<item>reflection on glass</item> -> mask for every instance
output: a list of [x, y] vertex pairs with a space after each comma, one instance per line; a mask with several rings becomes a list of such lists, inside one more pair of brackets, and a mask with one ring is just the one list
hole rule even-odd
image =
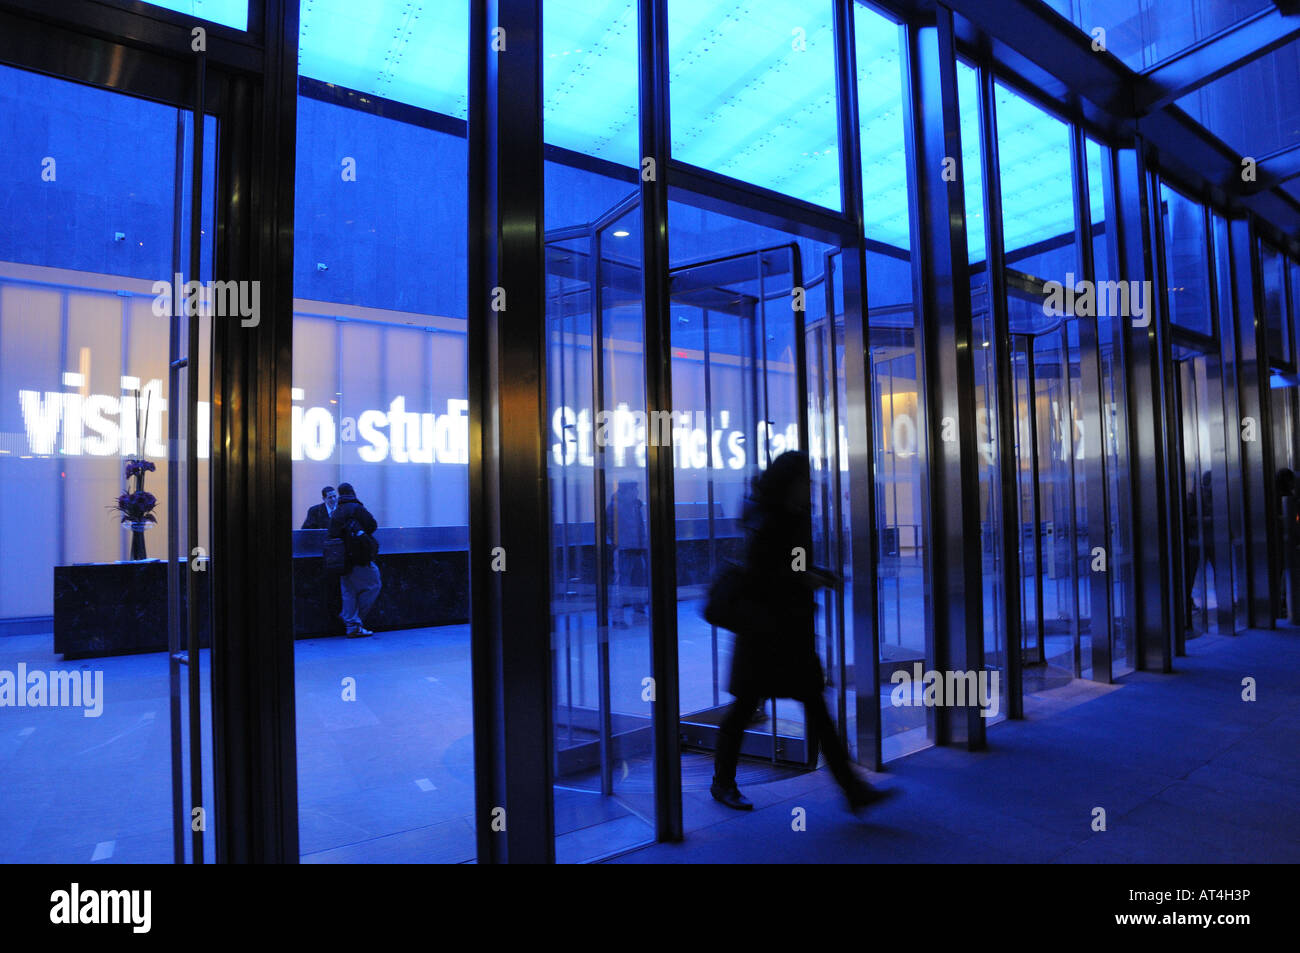
[[[621, 198], [590, 222], [559, 226], [548, 231], [547, 265], [548, 386], [550, 390], [552, 526], [552, 620], [553, 624], [556, 860], [581, 863], [652, 839], [655, 795], [651, 725], [653, 694], [646, 690], [650, 669], [649, 529], [647, 516], [646, 423], [641, 298], [640, 219], [635, 190], [623, 185]], [[589, 190], [600, 190], [594, 175]]]
[[[211, 807], [211, 752], [203, 741], [201, 791], [192, 791], [189, 752], [189, 670], [168, 659], [169, 635], [183, 645], [189, 633], [169, 630], [168, 576], [183, 587], [189, 564], [184, 554], [169, 561], [169, 533], [178, 530], [177, 554], [208, 547], [209, 307], [199, 315], [199, 394], [172, 385], [168, 361], [188, 351], [188, 318], [173, 316], [173, 275], [210, 281], [216, 122], [204, 122], [201, 274], [190, 275], [191, 115], [159, 104], [0, 66], [0, 115], [6, 116], [6, 147], [0, 151], [0, 205], [6, 210], [0, 245], [0, 482], [0, 675], [6, 757], [0, 773], [0, 861], [30, 863], [171, 862], [174, 819], [183, 826], [183, 860], [194, 861], [189, 806]], [[199, 430], [192, 435], [198, 459], [198, 538], [187, 539], [186, 421], [191, 395], [199, 406]], [[138, 485], [125, 471], [131, 460], [145, 461], [143, 491], [154, 498], [145, 521], [123, 520], [115, 501]], [[200, 678], [200, 733], [210, 728], [206, 598], [199, 609], [204, 647], [193, 660]], [[173, 813], [171, 771], [174, 744], [182, 764], [177, 818]], [[202, 834], [204, 861], [214, 860], [212, 824]], [[180, 723], [168, 724], [172, 700], [179, 703]]]
[[[674, 478], [677, 523], [678, 629], [682, 732], [690, 751], [684, 755], [684, 768], [715, 744], [716, 728], [730, 701], [726, 696], [734, 635], [707, 625], [699, 616], [707, 584], [725, 563], [743, 559], [744, 531], [741, 518], [755, 478], [777, 455], [807, 446], [813, 463], [814, 561], [835, 542], [828, 528], [839, 523], [839, 500], [831, 496], [824, 434], [839, 433], [832, 407], [822, 396], [819, 335], [826, 335], [827, 246], [674, 202], [669, 209], [672, 305], [672, 365], [674, 404], [684, 412]], [[767, 701], [742, 739], [741, 754], [774, 762], [806, 764], [809, 758], [803, 707], [791, 701]], [[841, 637], [839, 602], [820, 597], [816, 645], [828, 675], [834, 682]], [[835, 449], [836, 466], [844, 467], [843, 456]]]
[[907, 198], [909, 183], [903, 97], [902, 27], [857, 3], [854, 7], [863, 176], [867, 290], [867, 368], [873, 423], [878, 620], [879, 644], [879, 698], [883, 760], [892, 760], [934, 743], [934, 709], [915, 704], [893, 705], [894, 675], [901, 672], [914, 679], [916, 664], [926, 671], [935, 667], [925, 592], [926, 569], [923, 452], [925, 409], [920, 402], [916, 330], [921, 324], [913, 299], [910, 221]]
[[1289, 327], [1286, 300], [1286, 287], [1285, 260], [1280, 252], [1266, 243], [1260, 243], [1260, 263], [1263, 280], [1263, 307], [1266, 330], [1267, 353], [1270, 364], [1274, 366], [1290, 364], [1293, 354], [1293, 343]]
[[[1110, 587], [1111, 678], [1133, 671], [1136, 665], [1136, 641], [1131, 635], [1128, 614], [1132, 582], [1131, 549], [1128, 510], [1130, 494], [1124, 487], [1124, 470], [1120, 461], [1126, 460], [1126, 433], [1121, 421], [1124, 381], [1120, 358], [1122, 352], [1121, 339], [1126, 323], [1123, 316], [1099, 313], [1097, 317], [1101, 384], [1100, 402], [1107, 483]], [[1113, 244], [1109, 239], [1105, 208], [1106, 166], [1110, 157], [1097, 142], [1087, 138], [1085, 145], [1095, 280], [1099, 283], [1112, 281], [1118, 273]], [[1094, 678], [1104, 680], [1106, 673], [1096, 672]]]
[[1165, 244], [1165, 275], [1169, 307], [1169, 319], [1174, 324], [1205, 335], [1213, 334], [1209, 288], [1209, 271], [1206, 238], [1202, 207], [1162, 183], [1161, 188], [1162, 216]]
[[1186, 637], [1231, 630], [1231, 568], [1227, 553], [1226, 471], [1223, 466], [1222, 387], [1218, 376], [1219, 362], [1218, 356], [1176, 347], [1177, 378], [1175, 392], [1180, 412], [1180, 497], [1185, 583], [1182, 595], [1185, 607]]
[[1047, 4], [1073, 22], [1095, 42], [1103, 43], [1106, 50], [1119, 58], [1134, 71], [1140, 71], [1179, 53], [1196, 43], [1268, 7], [1268, 0], [1145, 0], [1140, 5], [1129, 0], [1044, 0]]
[[[372, 30], [398, 16], [397, 4], [350, 5], [328, 12], [318, 4], [303, 8], [303, 73], [416, 104], [408, 122], [382, 115], [372, 97], [356, 97], [343, 106], [317, 84], [300, 83], [297, 122], [292, 428], [294, 620], [300, 846], [303, 863], [462, 862], [476, 858], [468, 584], [468, 422], [465, 295], [466, 227], [464, 196], [466, 145], [463, 129], [450, 122], [453, 101], [423, 99], [412, 91], [421, 82], [464, 96], [467, 80], [464, 57], [406, 59], [395, 73], [380, 70], [385, 43]], [[345, 483], [375, 520], [378, 555], [341, 576], [324, 568], [325, 537], [342, 531], [332, 499]], [[468, 4], [451, 4], [411, 23], [417, 31], [439, 22], [466, 48]], [[371, 562], [380, 587], [367, 613], [365, 591]], [[344, 625], [344, 604], [360, 598], [359, 615]], [[322, 30], [325, 12], [341, 14]]]

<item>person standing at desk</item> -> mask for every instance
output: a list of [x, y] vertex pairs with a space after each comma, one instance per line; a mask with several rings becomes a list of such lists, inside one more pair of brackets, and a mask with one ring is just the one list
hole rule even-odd
[[364, 619], [378, 598], [382, 585], [379, 571], [373, 560], [378, 548], [372, 536], [377, 527], [377, 521], [358, 499], [350, 483], [341, 483], [338, 489], [339, 503], [330, 520], [329, 537], [345, 539], [345, 566], [340, 578], [342, 609], [341, 616], [348, 638], [369, 636], [375, 634], [364, 626]]
[[334, 512], [339, 503], [339, 492], [332, 486], [326, 486], [321, 491], [322, 503], [311, 506], [300, 529], [328, 529]]

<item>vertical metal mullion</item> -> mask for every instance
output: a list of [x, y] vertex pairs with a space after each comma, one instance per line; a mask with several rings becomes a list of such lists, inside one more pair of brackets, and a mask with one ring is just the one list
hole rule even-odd
[[[656, 175], [641, 175], [642, 266], [647, 415], [672, 409], [671, 350], [668, 279], [668, 237], [669, 89], [667, 0], [644, 0], [638, 6], [640, 156], [652, 160]], [[679, 697], [676, 610], [677, 586], [675, 544], [676, 536], [672, 447], [662, 447], [648, 441], [647, 454], [651, 530], [652, 674], [656, 688], [654, 706], [655, 797], [656, 835], [660, 841], [680, 840], [683, 833], [679, 739]]]
[[[1143, 395], [1126, 402], [1128, 433], [1129, 483], [1134, 503], [1131, 514], [1133, 617], [1137, 623], [1131, 637], [1136, 640], [1138, 669], [1170, 671], [1171, 626], [1168, 561], [1169, 508], [1167, 474], [1167, 422], [1162, 411], [1166, 381], [1161, 362], [1159, 328], [1163, 307], [1148, 315], [1149, 323], [1141, 328], [1127, 321], [1123, 334], [1126, 395]], [[1117, 237], [1122, 280], [1141, 280], [1154, 273], [1151, 244], [1150, 184], [1140, 139], [1135, 147], [1117, 155], [1115, 184]]]
[[[929, 420], [938, 419], [940, 427], [927, 427], [929, 474], [933, 485], [947, 488], [944, 493], [931, 492], [927, 501], [932, 535], [941, 545], [931, 547], [930, 604], [935, 607], [934, 638], [936, 669], [960, 671], [983, 667], [983, 563], [979, 535], [980, 493], [977, 454], [971, 300], [963, 184], [944, 175], [951, 159], [961, 160], [955, 30], [952, 10], [937, 5], [934, 26], [909, 27], [909, 107], [905, 113], [916, 146], [913, 167], [919, 188], [913, 197], [922, 239], [912, 243], [920, 252], [920, 268], [913, 270], [915, 299], [925, 303], [917, 331], [921, 339]], [[961, 709], [936, 707], [940, 743], [965, 743], [971, 750], [983, 747], [985, 723], [975, 705]]]
[[[1132, 437], [1135, 432], [1129, 401], [1129, 387], [1134, 350], [1127, 321], [1116, 321], [1111, 328], [1112, 363], [1110, 395], [1114, 396], [1116, 457], [1117, 463], [1116, 484], [1117, 491], [1127, 486], [1129, 492], [1116, 492], [1112, 548], [1108, 560], [1111, 572], [1116, 576], [1112, 586], [1112, 639], [1110, 649], [1112, 679], [1116, 666], [1116, 627], [1122, 626], [1124, 636], [1125, 666], [1138, 667], [1136, 642], [1139, 629], [1139, 602], [1135, 582], [1138, 555], [1133, 541], [1135, 484]], [[1101, 145], [1103, 198], [1106, 227], [1106, 245], [1113, 279], [1125, 279], [1128, 273], [1127, 250], [1121, 217], [1125, 195], [1117, 150]], [[1114, 618], [1114, 586], [1122, 592], [1122, 618]], [[1123, 549], [1118, 558], [1115, 550]]]
[[[593, 486], [593, 518], [596, 591], [598, 610], [603, 607], [608, 620], [608, 578], [605, 563], [607, 531], [604, 502], [606, 498], [604, 441], [595, 440], [604, 407], [604, 358], [601, 283], [601, 245], [599, 228], [593, 228], [589, 241], [589, 298], [591, 323]], [[598, 716], [600, 725], [599, 744], [602, 794], [613, 794], [612, 759], [612, 721], [610, 691], [610, 666], [609, 627], [597, 625], [597, 642]], [[619, 575], [620, 599], [627, 600], [627, 583], [616, 565], [614, 569]], [[626, 604], [618, 607], [621, 622]]]
[[983, 170], [986, 233], [985, 242], [990, 304], [993, 320], [993, 342], [996, 371], [998, 461], [1001, 497], [999, 534], [1002, 548], [1004, 615], [1006, 622], [1004, 638], [1009, 718], [1023, 718], [1023, 682], [1021, 648], [1023, 624], [1013, 640], [1012, 621], [1022, 619], [1021, 545], [1019, 481], [1019, 459], [1016, 453], [1018, 410], [1012, 361], [1013, 339], [1010, 333], [1005, 272], [1004, 230], [994, 77], [988, 68], [978, 69], [979, 99], [980, 154]]
[[[179, 452], [180, 412], [168, 413], [167, 544], [167, 630], [169, 661], [169, 701], [173, 810], [173, 854], [175, 864], [185, 863], [185, 835], [184, 782], [180, 680], [181, 622], [180, 605], [181, 569], [179, 564]], [[181, 272], [181, 250], [183, 222], [184, 134], [184, 110], [178, 109], [177, 116], [173, 189], [173, 222], [171, 264], [173, 290], [171, 312], [169, 316], [169, 361], [167, 395], [174, 404], [180, 391], [181, 353], [179, 296], [175, 294], [174, 276]]]
[[[879, 636], [874, 455], [872, 376], [867, 361], [867, 307], [864, 222], [855, 45], [854, 0], [834, 0], [838, 134], [842, 209], [854, 228], [853, 242], [842, 250], [845, 344], [845, 427], [849, 456], [850, 528], [849, 556], [852, 561], [853, 609], [852, 632], [855, 649], [856, 752], [858, 761], [875, 770], [882, 766], [881, 711], [879, 700]], [[849, 622], [843, 616], [844, 592], [838, 593], [843, 631], [848, 630]], [[847, 724], [842, 713], [841, 728], [847, 736]], [[829, 310], [834, 332], [832, 293]], [[839, 427], [834, 435], [838, 455]], [[841, 678], [843, 698], [848, 689]]]
[[1075, 462], [1073, 398], [1071, 391], [1071, 363], [1068, 320], [1060, 329], [1061, 343], [1059, 370], [1062, 382], [1064, 416], [1062, 442], [1068, 476], [1068, 491], [1062, 495], [1068, 500], [1068, 538], [1069, 594], [1068, 604], [1071, 616], [1073, 673], [1075, 678], [1081, 677], [1081, 636], [1082, 628], [1078, 595], [1078, 531], [1076, 497], [1078, 491]]
[[[809, 448], [809, 422], [805, 310], [792, 308], [794, 331], [794, 358], [796, 383], [797, 423], [800, 449], [807, 455]], [[789, 249], [792, 287], [803, 287], [802, 263], [798, 245], [793, 243]], [[817, 739], [809, 728], [809, 721], [805, 716], [806, 757], [812, 767], [816, 766]], [[766, 348], [766, 333], [764, 324], [764, 382], [767, 389], [768, 367]], [[760, 282], [760, 296], [765, 322], [766, 298]], [[773, 699], [774, 725], [775, 729], [776, 700]], [[809, 524], [809, 545], [812, 541], [810, 517]], [[760, 273], [765, 265], [760, 264]], [[764, 259], [760, 253], [760, 263]], [[813, 558], [810, 552], [808, 558]]]
[[[1109, 534], [1109, 492], [1105, 440], [1105, 423], [1102, 407], [1103, 378], [1101, 368], [1099, 321], [1095, 316], [1078, 319], [1084, 428], [1085, 474], [1085, 502], [1088, 521], [1088, 546], [1090, 553], [1102, 548], [1106, 567], [1104, 571], [1089, 570], [1090, 619], [1089, 624], [1092, 680], [1111, 682], [1111, 627], [1112, 609], [1110, 580], [1115, 568], [1112, 564], [1113, 546]], [[1075, 195], [1076, 242], [1084, 276], [1096, 290], [1096, 264], [1094, 258], [1086, 139], [1081, 128], [1076, 125], [1072, 127]], [[1103, 629], [1100, 639], [1098, 633], [1099, 624]]]
[[[713, 580], [717, 574], [717, 553], [716, 522], [714, 512], [715, 495], [713, 449], [713, 423], [711, 342], [709, 312], [708, 308], [701, 308], [703, 332], [703, 350], [706, 415], [707, 468], [706, 491], [708, 538], [708, 579]], [[711, 643], [712, 705], [716, 708], [720, 703], [720, 669], [718, 655], [718, 631], [716, 625], [710, 625]]]
[[1037, 661], [1046, 664], [1045, 645], [1043, 583], [1042, 530], [1039, 448], [1037, 418], [1037, 383], [1035, 369], [1034, 338], [1026, 336], [1026, 375], [1029, 410], [1031, 457], [1031, 478], [1032, 492], [1035, 605], [1035, 625]]
[[[1217, 346], [1218, 373], [1217, 380], [1220, 401], [1223, 490], [1219, 495], [1218, 512], [1222, 519], [1216, 518], [1216, 561], [1223, 560], [1224, 573], [1216, 566], [1216, 591], [1219, 597], [1220, 624], [1227, 627], [1228, 634], [1237, 634], [1238, 626], [1237, 599], [1233, 596], [1238, 587], [1245, 595], [1246, 579], [1238, 579], [1234, 540], [1239, 530], [1241, 458], [1237, 426], [1233, 421], [1239, 421], [1235, 343], [1235, 319], [1230, 306], [1224, 314], [1222, 296], [1227, 289], [1230, 303], [1230, 268], [1228, 272], [1229, 288], [1223, 289], [1219, 269], [1220, 256], [1228, 251], [1222, 248], [1214, 214], [1207, 204], [1204, 208], [1204, 226], [1207, 239], [1211, 311]], [[1223, 240], [1227, 237], [1225, 221]], [[1226, 582], [1221, 582], [1220, 577], [1226, 575]]]
[[1182, 411], [1178, 404], [1173, 381], [1177, 374], [1170, 339], [1170, 322], [1171, 304], [1164, 222], [1165, 213], [1160, 181], [1153, 170], [1146, 169], [1145, 178], [1150, 198], [1147, 220], [1152, 240], [1152, 268], [1159, 293], [1155, 297], [1160, 304], [1152, 318], [1155, 341], [1155, 365], [1159, 398], [1156, 403], [1157, 433], [1163, 442], [1163, 467], [1162, 478], [1168, 501], [1166, 531], [1162, 539], [1168, 558], [1167, 575], [1167, 611], [1172, 622], [1172, 647], [1166, 656], [1165, 671], [1170, 670], [1172, 656], [1185, 654], [1185, 633], [1191, 622], [1187, 608], [1187, 543], [1189, 529], [1186, 525], [1185, 490], [1183, 483]]
[[[189, 715], [191, 810], [203, 811], [202, 776], [202, 748], [200, 656], [200, 620], [198, 600], [198, 576], [187, 561], [186, 596]], [[186, 468], [187, 547], [191, 552], [198, 544], [199, 535], [198, 434], [198, 408], [200, 341], [199, 308], [190, 308], [187, 328], [185, 468]], [[190, 272], [191, 280], [202, 281], [202, 229], [205, 107], [206, 97], [206, 52], [198, 52], [195, 65], [195, 107], [193, 117], [191, 171]], [[203, 864], [203, 830], [192, 830], [192, 863]], [[214, 313], [210, 320], [217, 321]]]
[[763, 446], [763, 458], [766, 467], [771, 465], [771, 436], [772, 414], [770, 400], [767, 337], [765, 280], [764, 271], [766, 264], [763, 252], [756, 254], [758, 292], [756, 301], [757, 315], [757, 330], [759, 350], [757, 356], [761, 376], [762, 394]]
[[[842, 579], [845, 560], [840, 465], [839, 428], [840, 414], [838, 387], [837, 327], [835, 318], [834, 275], [831, 263], [834, 253], [828, 253], [825, 269], [828, 372], [831, 401], [831, 434], [823, 437], [829, 448], [826, 456], [830, 470], [830, 504], [828, 508], [834, 517], [833, 535], [828, 541], [828, 553], [832, 567], [837, 567]], [[834, 590], [830, 601], [834, 609], [837, 665], [836, 677], [837, 695], [837, 718], [844, 737], [848, 740], [847, 723], [847, 691], [846, 628], [844, 587], [841, 585]]]
[[[470, 3], [468, 144], [469, 198], [467, 287], [470, 421], [470, 565], [475, 724], [476, 796], [479, 862], [549, 863], [554, 860], [553, 720], [551, 579], [553, 572], [546, 411], [548, 405], [545, 312], [542, 0], [513, 0], [507, 3]], [[497, 546], [523, 571], [492, 572], [491, 560]], [[509, 313], [492, 310], [493, 287], [507, 291]], [[509, 36], [508, 52], [492, 50], [493, 37]], [[502, 810], [508, 822], [498, 826]]]

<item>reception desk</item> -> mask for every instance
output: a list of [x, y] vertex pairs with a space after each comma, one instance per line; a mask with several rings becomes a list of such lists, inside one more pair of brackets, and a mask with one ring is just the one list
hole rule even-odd
[[[375, 560], [382, 580], [382, 591], [365, 621], [368, 628], [382, 630], [467, 623], [469, 619], [468, 534], [467, 527], [379, 527], [374, 534], [380, 551]], [[339, 617], [341, 598], [339, 577], [325, 572], [322, 553], [327, 530], [297, 530], [293, 532], [293, 575], [295, 634], [297, 638], [341, 634], [345, 629]]]
[[[54, 566], [54, 650], [67, 659], [166, 651], [167, 585], [165, 560], [134, 561]], [[469, 622], [468, 535], [466, 527], [380, 527], [374, 534], [381, 550], [375, 560], [381, 574], [382, 590], [365, 623], [377, 631]], [[322, 562], [326, 530], [293, 530], [292, 577], [295, 639], [343, 634], [339, 576], [325, 573]], [[211, 571], [196, 573], [202, 647], [208, 646]], [[182, 587], [182, 619], [185, 595]]]
[[[68, 659], [166, 650], [167, 583], [164, 560], [54, 566], [54, 650]], [[467, 527], [380, 527], [374, 534], [381, 550], [375, 560], [382, 578], [382, 591], [364, 623], [377, 631], [468, 623], [469, 613], [468, 532]], [[293, 636], [298, 639], [343, 634], [339, 577], [325, 572], [322, 562], [326, 530], [294, 530], [292, 536]], [[677, 578], [679, 588], [695, 598], [710, 580], [718, 560], [742, 558], [744, 541], [735, 519], [678, 519]], [[592, 523], [555, 527], [552, 583], [561, 593], [594, 585], [596, 553]], [[196, 573], [202, 646], [208, 645], [211, 571]]]

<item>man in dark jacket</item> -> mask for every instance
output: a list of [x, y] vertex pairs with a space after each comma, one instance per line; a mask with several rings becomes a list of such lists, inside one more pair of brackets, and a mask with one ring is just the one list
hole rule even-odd
[[333, 486], [326, 486], [321, 490], [322, 503], [311, 506], [300, 529], [328, 529], [333, 513], [339, 502], [339, 493]]
[[711, 796], [734, 810], [750, 810], [754, 805], [738, 791], [735, 775], [743, 733], [760, 699], [766, 697], [791, 697], [803, 703], [809, 732], [825, 754], [832, 773], [854, 811], [893, 792], [875, 789], [853, 771], [845, 744], [835, 728], [823, 696], [825, 681], [815, 646], [815, 589], [839, 583], [833, 575], [802, 562], [812, 554], [811, 523], [811, 472], [807, 454], [792, 450], [775, 459], [755, 482], [753, 499], [744, 518], [748, 536], [746, 559], [747, 586], [754, 609], [748, 616], [758, 621], [737, 631], [728, 691], [736, 698], [719, 727]]
[[340, 577], [342, 608], [341, 616], [349, 638], [373, 635], [372, 631], [364, 627], [363, 620], [372, 607], [381, 589], [381, 578], [377, 567], [372, 560], [372, 535], [378, 526], [376, 520], [357, 498], [350, 483], [341, 483], [338, 488], [339, 502], [330, 520], [329, 536], [346, 540], [344, 570]]

